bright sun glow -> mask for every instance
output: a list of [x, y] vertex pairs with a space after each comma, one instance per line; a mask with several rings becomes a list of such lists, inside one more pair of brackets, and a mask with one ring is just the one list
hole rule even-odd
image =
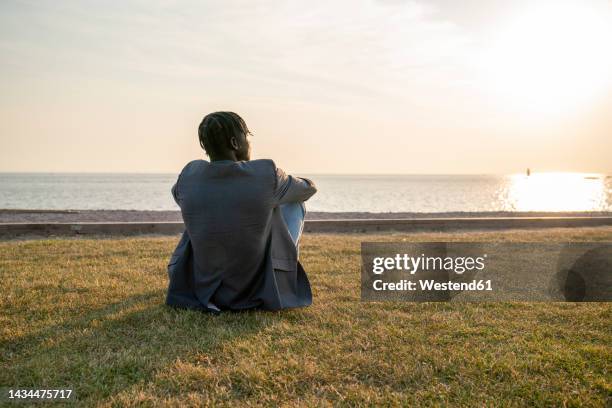
[[570, 173], [538, 173], [530, 176], [522, 175], [511, 175], [508, 191], [504, 192], [509, 211], [600, 211], [606, 209], [606, 186], [604, 180], [605, 176], [598, 174]]
[[547, 5], [530, 5], [508, 23], [500, 27], [493, 39], [490, 52], [486, 53], [485, 76], [489, 79], [487, 87], [501, 96], [505, 103], [517, 109], [538, 114], [562, 114], [577, 110], [594, 101], [596, 97], [609, 91], [612, 75], [612, 17], [604, 11], [594, 9], [583, 3], [554, 2]]

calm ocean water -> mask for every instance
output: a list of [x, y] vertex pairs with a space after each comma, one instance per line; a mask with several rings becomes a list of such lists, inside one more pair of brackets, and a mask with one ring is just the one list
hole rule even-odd
[[[309, 211], [350, 212], [446, 212], [463, 211], [473, 212], [488, 211], [612, 211], [612, 177], [598, 174], [566, 173], [541, 173], [543, 174], [501, 176], [473, 175], [302, 175], [315, 181], [319, 191], [307, 204]], [[173, 174], [114, 174], [0, 173], [0, 209], [121, 209], [144, 210], [174, 210], [179, 209], [171, 198], [170, 189], [177, 176]]]

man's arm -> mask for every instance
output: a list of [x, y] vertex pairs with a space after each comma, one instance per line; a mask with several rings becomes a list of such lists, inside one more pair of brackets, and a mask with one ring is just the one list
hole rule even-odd
[[180, 174], [177, 179], [177, 182], [173, 185], [171, 189], [171, 193], [173, 197], [175, 202], [180, 206], [180, 199], [179, 195], [178, 188], [180, 178]]
[[318, 191], [312, 181], [306, 178], [295, 177], [287, 174], [280, 168], [276, 168], [276, 186], [274, 196], [275, 201], [277, 205], [280, 204], [296, 202], [302, 202], [307, 200]]

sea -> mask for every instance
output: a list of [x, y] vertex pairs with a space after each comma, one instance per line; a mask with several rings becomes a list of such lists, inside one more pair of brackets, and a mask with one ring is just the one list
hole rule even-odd
[[[506, 175], [342, 175], [298, 174], [314, 181], [319, 192], [307, 202], [308, 211], [335, 212], [413, 212], [417, 213], [519, 211], [612, 211], [612, 176], [604, 174], [578, 173], [534, 173]], [[25, 173], [0, 173], [0, 209], [99, 210], [179, 210], [171, 196], [170, 189], [177, 178], [176, 174]]]

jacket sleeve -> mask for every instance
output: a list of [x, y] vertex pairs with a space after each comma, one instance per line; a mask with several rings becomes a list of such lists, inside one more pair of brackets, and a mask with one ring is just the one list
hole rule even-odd
[[179, 184], [180, 179], [180, 175], [179, 175], [175, 184], [172, 186], [171, 191], [172, 196], [175, 202], [180, 206]]
[[274, 200], [277, 205], [286, 203], [301, 202], [308, 200], [313, 195], [317, 192], [316, 186], [314, 184], [310, 179], [288, 175], [281, 169], [275, 166], [276, 186], [275, 184]]

